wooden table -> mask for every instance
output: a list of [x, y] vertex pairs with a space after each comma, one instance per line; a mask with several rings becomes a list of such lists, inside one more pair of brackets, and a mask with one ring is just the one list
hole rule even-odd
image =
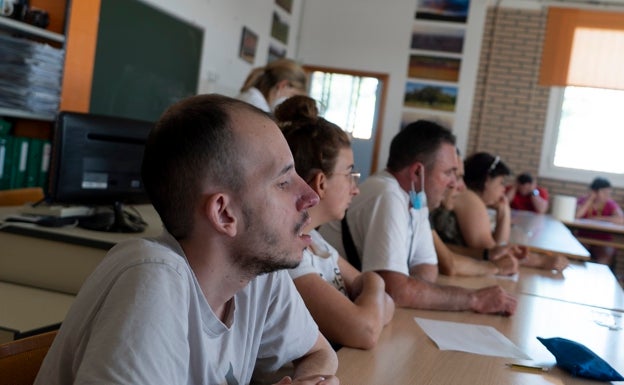
[[609, 246], [624, 250], [624, 225], [620, 225], [605, 221], [579, 218], [572, 221], [564, 221], [563, 224], [576, 233], [580, 230], [585, 230], [614, 235], [614, 240], [603, 240], [577, 236], [577, 238], [581, 243], [590, 245]]
[[[582, 343], [603, 358], [619, 372], [624, 374], [624, 330], [610, 330], [596, 322], [611, 316], [611, 312], [598, 310], [594, 308], [535, 296], [520, 294], [516, 316], [508, 317], [475, 314], [468, 312], [452, 312], [397, 309], [393, 321], [383, 330], [379, 343], [374, 349], [367, 351], [349, 348], [343, 348], [338, 351], [339, 364], [338, 375], [342, 383], [347, 385], [414, 384], [452, 385], [457, 384], [494, 384], [498, 385], [513, 384], [531, 385], [536, 384], [603, 384], [599, 382], [576, 378], [555, 366], [555, 358], [535, 337], [563, 337]], [[454, 351], [441, 351], [414, 321], [413, 317], [493, 326], [531, 357], [533, 361], [519, 361], [507, 358], [486, 356]], [[509, 362], [544, 365], [552, 369], [548, 372], [540, 372], [512, 369], [505, 366]], [[622, 318], [616, 318], [618, 323], [622, 326]]]
[[[88, 230], [71, 226], [59, 227], [44, 227], [26, 223], [12, 222], [0, 223], [0, 244], [2, 248], [0, 255], [0, 280], [75, 295], [84, 281], [104, 257], [107, 251], [118, 242], [135, 237], [156, 237], [163, 231], [160, 219], [151, 205], [137, 205], [137, 209], [143, 218], [149, 225], [143, 233], [113, 233]], [[18, 214], [20, 207], [0, 207], [0, 221], [8, 216]]]
[[[438, 283], [477, 288], [498, 284], [517, 296], [518, 304], [516, 314], [510, 317], [477, 314], [470, 312], [453, 312], [397, 309], [393, 319], [383, 330], [377, 346], [369, 351], [342, 347], [338, 352], [339, 364], [338, 375], [342, 384], [374, 385], [381, 384], [423, 384], [442, 385], [466, 384], [519, 385], [548, 384], [552, 385], [599, 384], [604, 383], [573, 377], [556, 366], [555, 358], [535, 337], [563, 337], [583, 344], [605, 360], [619, 372], [624, 375], [624, 294], [607, 266], [588, 262], [573, 261], [563, 274], [523, 267], [517, 277], [439, 277]], [[414, 317], [445, 321], [492, 326], [532, 358], [528, 361], [519, 361], [507, 358], [487, 356], [455, 351], [441, 351], [416, 323]], [[510, 362], [550, 367], [550, 372], [540, 372], [509, 368], [505, 364]]]
[[560, 221], [549, 215], [543, 214], [538, 214], [528, 211], [512, 210], [512, 224], [510, 242], [521, 245], [527, 246], [530, 250], [543, 253], [553, 253], [562, 254], [573, 259], [586, 260], [590, 260], [590, 254], [584, 246], [579, 242], [568, 228]]
[[546, 298], [620, 312], [624, 312], [624, 291], [620, 286], [608, 266], [591, 262], [572, 261], [569, 267], [562, 272], [554, 272], [533, 268], [521, 267], [518, 277], [498, 277], [494, 276], [476, 277], [455, 277], [439, 276], [438, 283], [469, 288], [477, 288], [494, 285], [499, 285], [511, 293], [539, 296]]
[[24, 334], [35, 332], [61, 323], [74, 300], [75, 296], [4, 282], [0, 282], [0, 343], [9, 341]]

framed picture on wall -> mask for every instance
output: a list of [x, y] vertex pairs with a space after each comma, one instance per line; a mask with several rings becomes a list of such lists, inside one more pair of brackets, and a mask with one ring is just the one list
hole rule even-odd
[[283, 48], [271, 43], [269, 47], [268, 58], [268, 63], [269, 63], [275, 60], [286, 57], [286, 48]]
[[411, 45], [411, 49], [425, 50], [461, 54], [463, 50], [464, 37], [465, 33], [464, 29], [440, 26], [427, 25], [419, 24], [415, 24], [412, 29]]
[[438, 57], [426, 55], [410, 55], [408, 71], [408, 77], [413, 78], [420, 78], [452, 82], [457, 82], [459, 78], [460, 64], [461, 60], [456, 58]]
[[288, 44], [289, 26], [288, 22], [285, 20], [283, 20], [277, 12], [273, 12], [273, 17], [271, 31], [271, 36], [284, 44]]
[[276, 4], [289, 13], [293, 12], [292, 11], [293, 0], [275, 0], [275, 4]]
[[469, 0], [418, 0], [416, 15], [417, 19], [435, 20], [466, 23], [469, 7]]
[[243, 27], [240, 45], [239, 52], [239, 56], [244, 60], [252, 64], [253, 64], [255, 59], [256, 51], [258, 40], [258, 35], [246, 27]]
[[457, 87], [449, 86], [444, 86], [419, 82], [408, 81], [406, 84], [404, 98], [404, 106], [409, 107], [445, 111], [454, 112], [457, 96]]

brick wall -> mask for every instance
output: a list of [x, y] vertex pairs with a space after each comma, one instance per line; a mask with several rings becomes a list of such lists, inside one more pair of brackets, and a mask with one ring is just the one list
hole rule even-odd
[[[488, 11], [482, 42], [482, 48], [468, 141], [467, 154], [479, 151], [486, 151], [500, 156], [515, 174], [527, 171], [536, 176], [538, 172], [548, 105], [549, 89], [538, 85], [538, 80], [542, 46], [547, 14], [546, 7], [542, 11], [491, 7]], [[539, 184], [548, 189], [551, 195], [560, 194], [579, 196], [587, 192], [587, 185], [577, 183], [537, 177]], [[618, 273], [624, 276], [624, 253], [620, 252], [618, 260]], [[624, 189], [615, 189], [614, 197], [621, 205], [624, 200]]]

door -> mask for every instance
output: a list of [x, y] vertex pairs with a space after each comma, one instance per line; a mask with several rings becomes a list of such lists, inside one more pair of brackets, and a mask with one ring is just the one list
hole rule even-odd
[[309, 96], [317, 100], [320, 106], [320, 115], [332, 122], [351, 134], [356, 168], [362, 174], [362, 180], [376, 171], [382, 128], [383, 111], [385, 106], [386, 86], [388, 79], [388, 74], [374, 73], [325, 67], [305, 66], [310, 78], [310, 85]]

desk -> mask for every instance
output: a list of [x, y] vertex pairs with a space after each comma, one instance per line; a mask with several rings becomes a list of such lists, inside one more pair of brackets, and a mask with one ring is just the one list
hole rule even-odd
[[[582, 343], [603, 358], [619, 372], [624, 374], [624, 330], [613, 331], [594, 322], [610, 313], [585, 306], [522, 294], [518, 298], [518, 310], [515, 316], [509, 317], [482, 315], [466, 312], [452, 312], [397, 309], [392, 321], [383, 331], [377, 346], [369, 351], [342, 347], [338, 352], [339, 363], [338, 374], [342, 384], [359, 385], [399, 384], [403, 385], [418, 384], [446, 385], [463, 384], [521, 384], [525, 385], [542, 384], [588, 385], [603, 383], [576, 378], [556, 367], [554, 358], [535, 337], [563, 337]], [[513, 360], [453, 351], [440, 351], [414, 321], [414, 317], [493, 326], [532, 358], [534, 363], [552, 367], [551, 371], [544, 374], [511, 369], [504, 364]]]
[[4, 282], [0, 282], [0, 343], [10, 341], [22, 334], [36, 331], [62, 322], [74, 299], [74, 296]]
[[[49, 228], [23, 223], [11, 223], [11, 232], [0, 228], [0, 244], [2, 248], [0, 255], [0, 340], [6, 340], [20, 334], [62, 322], [82, 284], [104, 257], [108, 249], [119, 242], [132, 237], [151, 237], [159, 235], [162, 231], [160, 219], [151, 205], [135, 206], [148, 225], [146, 232], [135, 234], [107, 233], [71, 227]], [[17, 213], [19, 207], [0, 207], [0, 218]]]
[[607, 240], [603, 240], [584, 237], [577, 237], [580, 242], [589, 245], [609, 246], [624, 250], [624, 242], [622, 239], [624, 236], [624, 225], [620, 225], [605, 221], [580, 218], [582, 219], [575, 219], [571, 221], [565, 221], [562, 223], [574, 232], [578, 230], [587, 230], [614, 235], [615, 239], [611, 241]]
[[459, 286], [469, 288], [479, 288], [494, 285], [499, 285], [511, 293], [531, 295], [603, 309], [624, 312], [624, 293], [608, 266], [590, 262], [572, 261], [567, 269], [559, 273], [539, 269], [524, 267], [520, 267], [520, 272], [517, 278], [488, 276], [484, 277], [454, 277], [440, 276], [437, 283]]
[[512, 210], [512, 214], [511, 243], [527, 246], [530, 250], [543, 253], [553, 253], [562, 254], [573, 259], [586, 260], [590, 260], [590, 254], [563, 223], [549, 215], [543, 214], [538, 214], [527, 211]]
[[[162, 231], [160, 219], [151, 205], [137, 205], [137, 209], [148, 224], [146, 232], [135, 234], [113, 233], [93, 231], [72, 227], [61, 227], [57, 228], [43, 227], [25, 223], [10, 223], [11, 229], [20, 232], [31, 232], [32, 236], [13, 232], [0, 231], [0, 242], [2, 249], [0, 256], [0, 280], [75, 295], [84, 281], [106, 254], [107, 250], [120, 241], [134, 237], [151, 237], [159, 235]], [[0, 218], [17, 213], [19, 207], [0, 207]]]

